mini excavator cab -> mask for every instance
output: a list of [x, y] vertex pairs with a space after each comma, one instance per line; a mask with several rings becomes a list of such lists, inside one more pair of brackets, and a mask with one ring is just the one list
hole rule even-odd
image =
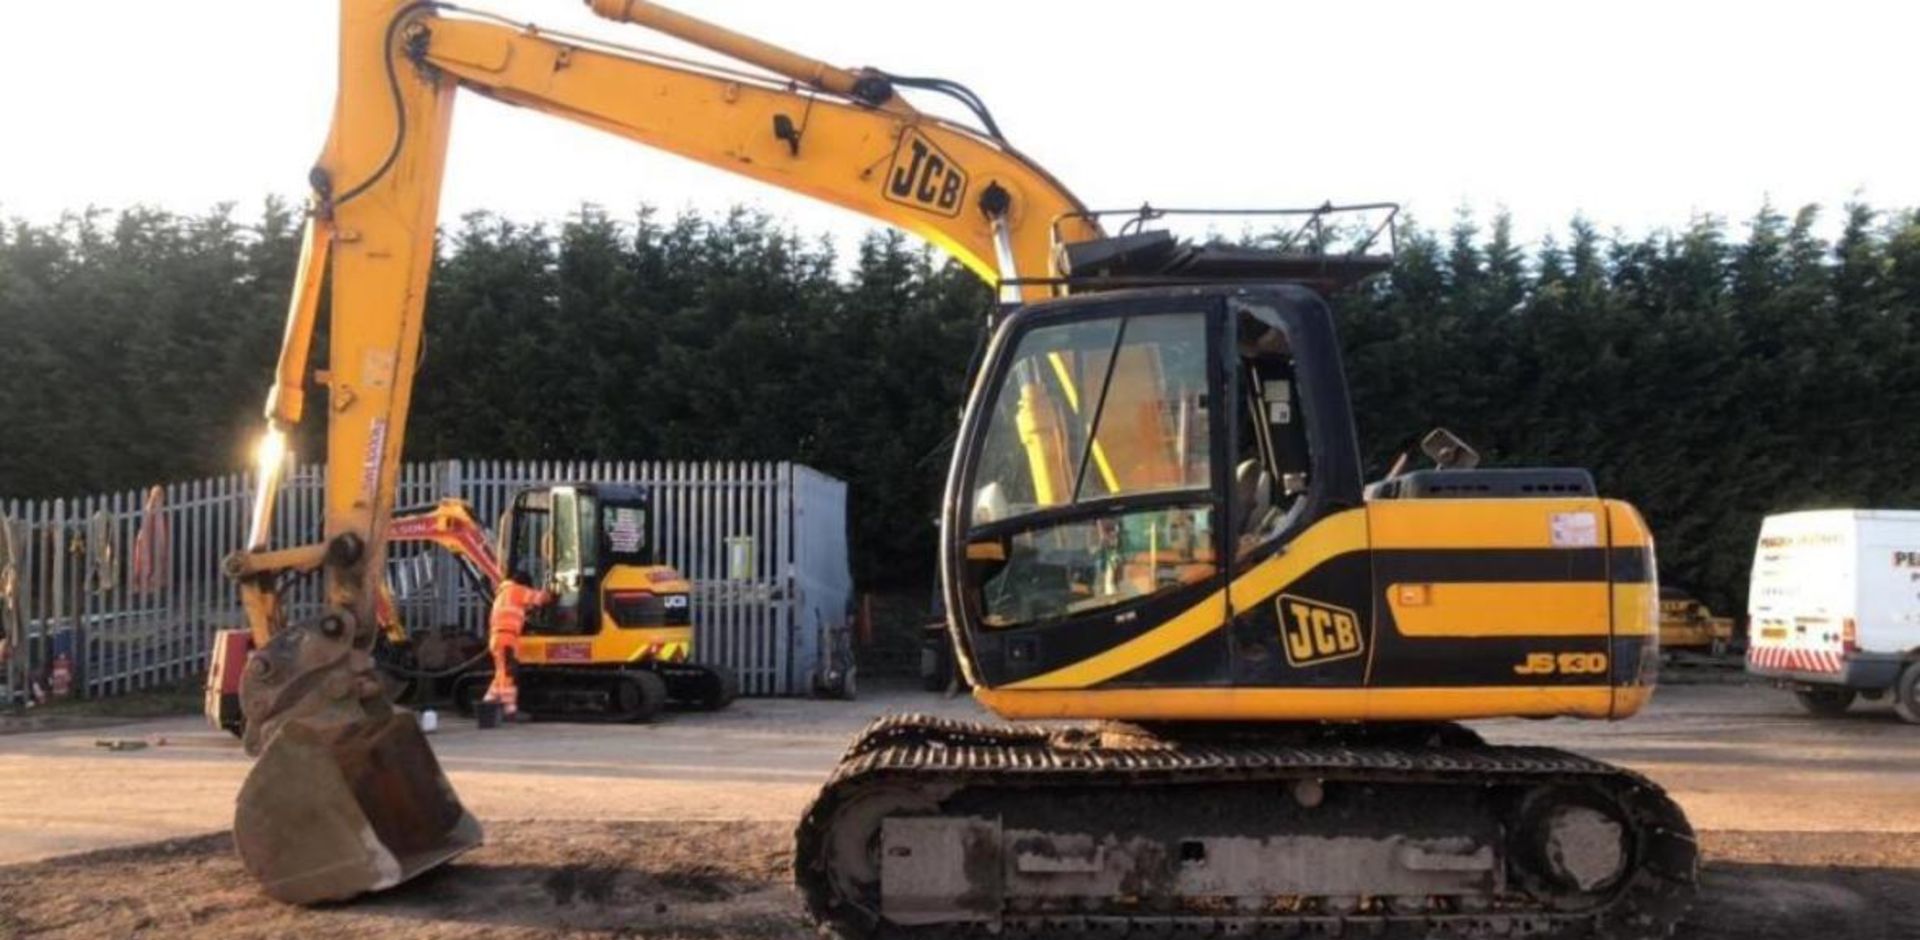
[[[647, 490], [630, 486], [573, 484], [519, 491], [498, 526], [499, 550], [507, 573], [525, 574], [531, 586], [550, 591], [555, 601], [529, 613], [527, 630], [530, 635], [590, 636], [601, 631], [602, 587], [610, 572], [628, 567], [651, 569], [656, 565], [649, 540], [651, 504]], [[626, 621], [625, 611], [615, 610], [615, 620]], [[617, 595], [609, 601], [618, 605], [625, 595]], [[655, 626], [667, 623], [663, 613], [658, 622]], [[686, 612], [683, 594], [679, 609]]]

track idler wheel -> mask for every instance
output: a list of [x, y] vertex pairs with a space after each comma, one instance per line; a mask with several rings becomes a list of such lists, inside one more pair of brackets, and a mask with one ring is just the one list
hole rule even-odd
[[[888, 817], [937, 815], [941, 792], [909, 786], [875, 785], [848, 796], [821, 825], [825, 841], [812, 852], [797, 853], [794, 864], [824, 869], [826, 879], [832, 886], [832, 908], [814, 907], [814, 918], [838, 931], [837, 936], [864, 936], [881, 923], [880, 879], [883, 823]], [[826, 899], [809, 897], [810, 907]]]
[[1624, 810], [1599, 793], [1568, 787], [1553, 787], [1534, 791], [1522, 803], [1513, 834], [1513, 850], [1523, 881], [1538, 896], [1558, 909], [1577, 909], [1599, 902], [1627, 876], [1634, 862], [1634, 846]]
[[241, 789], [235, 812], [234, 838], [245, 869], [276, 899], [301, 905], [343, 899], [397, 885], [481, 844], [481, 826], [461, 805], [412, 713], [390, 705], [370, 656], [352, 642], [349, 614], [337, 613], [285, 629], [251, 658], [240, 692], [248, 722], [244, 743], [258, 758]]

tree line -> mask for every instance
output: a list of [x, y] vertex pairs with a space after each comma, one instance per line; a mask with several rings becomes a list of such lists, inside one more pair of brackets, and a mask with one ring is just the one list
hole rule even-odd
[[[1368, 470], [1378, 475], [1408, 442], [1436, 424], [1454, 429], [1499, 465], [1586, 465], [1606, 492], [1638, 504], [1658, 535], [1663, 580], [1690, 587], [1720, 609], [1740, 607], [1758, 518], [1773, 510], [1835, 505], [1920, 506], [1920, 480], [1906, 464], [1920, 451], [1920, 228], [1914, 213], [1847, 205], [1829, 243], [1813, 206], [1788, 216], [1768, 206], [1738, 227], [1707, 217], [1680, 232], [1606, 233], [1583, 218], [1531, 249], [1517, 243], [1507, 217], [1404, 231], [1392, 273], [1336, 300]], [[932, 574], [933, 521], [964, 378], [991, 295], [970, 273], [895, 231], [872, 232], [843, 260], [831, 245], [755, 212], [612, 215], [590, 205], [559, 224], [529, 224], [477, 212], [441, 235], [407, 457], [795, 459], [850, 481], [856, 576], [875, 587], [923, 584]], [[244, 463], [278, 345], [299, 237], [299, 213], [274, 200], [247, 217], [226, 206], [193, 216], [141, 208], [0, 226], [0, 496], [62, 496], [226, 472]], [[318, 454], [318, 407], [298, 438], [302, 454]]]

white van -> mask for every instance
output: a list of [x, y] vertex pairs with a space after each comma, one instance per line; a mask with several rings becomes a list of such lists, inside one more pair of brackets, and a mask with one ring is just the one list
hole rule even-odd
[[1891, 691], [1902, 719], [1920, 724], [1920, 511], [1864, 510], [1826, 510], [1777, 514], [1763, 520], [1750, 578], [1747, 671], [1793, 690], [1808, 712], [1826, 717], [1844, 712], [1858, 695], [1874, 700]]

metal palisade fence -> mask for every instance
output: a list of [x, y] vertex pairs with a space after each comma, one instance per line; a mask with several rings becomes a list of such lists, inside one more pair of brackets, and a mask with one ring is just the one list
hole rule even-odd
[[[254, 492], [251, 475], [236, 475], [74, 499], [0, 501], [0, 620], [7, 653], [0, 674], [0, 703], [62, 690], [84, 697], [104, 697], [201, 676], [214, 630], [243, 624], [237, 590], [221, 572], [221, 559], [241, 546]], [[790, 695], [814, 692], [845, 646], [853, 595], [846, 540], [846, 484], [805, 466], [782, 462], [505, 461], [467, 460], [404, 465], [395, 504], [406, 509], [454, 496], [469, 501], [478, 520], [491, 524], [522, 486], [569, 482], [630, 483], [649, 488], [654, 500], [652, 545], [694, 582], [695, 659], [734, 667], [747, 695]], [[390, 554], [388, 577], [405, 624], [483, 631], [487, 599], [462, 581], [456, 561], [430, 546], [395, 544]], [[284, 547], [316, 540], [321, 533], [322, 469], [307, 465], [289, 473], [277, 507], [273, 544]], [[318, 610], [322, 591], [317, 576], [289, 583], [284, 596], [294, 617]]]

